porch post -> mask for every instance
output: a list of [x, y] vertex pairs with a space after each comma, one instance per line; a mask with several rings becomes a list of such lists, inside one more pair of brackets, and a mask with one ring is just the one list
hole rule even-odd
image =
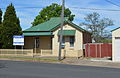
[[36, 37], [35, 40], [35, 56], [37, 54], [36, 51]]

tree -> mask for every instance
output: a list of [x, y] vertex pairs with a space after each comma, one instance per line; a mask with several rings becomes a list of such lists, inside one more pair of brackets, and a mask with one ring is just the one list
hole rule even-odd
[[[34, 26], [44, 22], [48, 20], [52, 17], [60, 17], [62, 9], [62, 6], [55, 3], [53, 3], [53, 4], [44, 8], [40, 11], [38, 16], [36, 16], [36, 19], [35, 17], [34, 22], [32, 22], [33, 27]], [[70, 10], [68, 9], [70, 8], [65, 8], [65, 12], [64, 10], [65, 14], [64, 12], [65, 16], [64, 14], [65, 17], [69, 17], [69, 20], [72, 21], [73, 20], [75, 15], [72, 15]]]
[[2, 22], [2, 10], [0, 8], [0, 25]]
[[3, 42], [2, 48], [13, 48], [13, 35], [21, 35], [22, 34], [22, 30], [20, 26], [20, 22], [18, 17], [17, 17], [15, 9], [13, 5], [12, 6], [12, 2], [7, 8], [5, 13], [3, 22], [2, 33], [1, 32], [2, 36], [2, 44]]
[[106, 29], [108, 26], [112, 26], [113, 25], [113, 21], [108, 18], [103, 18], [101, 19], [99, 14], [95, 12], [91, 13], [93, 14], [89, 14], [84, 18], [85, 20], [86, 21], [80, 24], [81, 25], [87, 26], [85, 27], [91, 32], [93, 40], [97, 43], [104, 41], [103, 39], [106, 39], [107, 36], [108, 38], [110, 34], [108, 33]]
[[1, 39], [2, 37], [1, 36], [2, 24], [2, 10], [0, 8], [0, 49], [2, 44]]

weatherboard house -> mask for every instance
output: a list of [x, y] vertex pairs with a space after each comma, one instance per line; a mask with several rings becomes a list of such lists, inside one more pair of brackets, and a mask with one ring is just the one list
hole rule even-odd
[[[25, 43], [24, 48], [29, 49], [33, 49], [34, 51], [34, 55], [41, 56], [52, 56], [57, 57], [59, 52], [59, 37], [61, 32], [60, 28], [60, 24], [61, 20], [60, 17], [54, 17], [49, 20], [43, 23], [39, 24], [35, 26], [33, 26], [23, 31], [23, 35], [25, 36]], [[92, 42], [91, 41], [91, 34], [85, 30], [68, 20], [67, 16], [64, 20], [63, 32], [62, 49], [62, 56], [71, 57], [79, 57], [83, 56], [84, 52], [83, 54], [83, 44], [88, 43]]]

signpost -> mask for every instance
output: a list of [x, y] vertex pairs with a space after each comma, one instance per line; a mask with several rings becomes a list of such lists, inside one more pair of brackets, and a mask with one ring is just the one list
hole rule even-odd
[[16, 45], [20, 46], [24, 46], [24, 36], [20, 35], [19, 36], [15, 35], [17, 36], [13, 36], [13, 45], [18, 46]]
[[[13, 36], [13, 44], [15, 46], [15, 50], [16, 50], [16, 46], [22, 46], [22, 53], [23, 53], [23, 46], [24, 46], [24, 36], [23, 35], [15, 35]], [[16, 52], [16, 51], [15, 51]]]

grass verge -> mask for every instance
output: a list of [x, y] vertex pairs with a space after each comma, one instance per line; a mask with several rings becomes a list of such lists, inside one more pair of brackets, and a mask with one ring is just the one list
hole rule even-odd
[[4, 59], [15, 60], [28, 61], [32, 61], [45, 62], [58, 62], [60, 61], [56, 59], [46, 58], [38, 58], [26, 57], [18, 57], [6, 56], [0, 56], [0, 58]]

